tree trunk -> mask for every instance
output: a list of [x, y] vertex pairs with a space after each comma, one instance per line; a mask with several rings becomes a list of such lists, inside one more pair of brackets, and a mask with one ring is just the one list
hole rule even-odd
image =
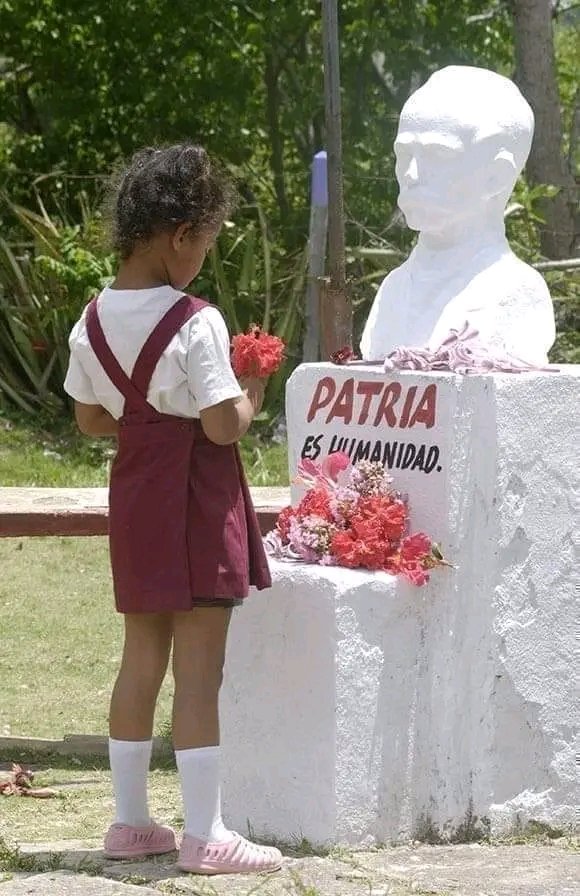
[[273, 176], [274, 187], [281, 218], [287, 223], [290, 209], [286, 193], [284, 165], [284, 143], [279, 118], [279, 111], [281, 103], [278, 79], [278, 72], [271, 51], [267, 50], [265, 54], [266, 115], [268, 126], [270, 142], [270, 164]]
[[560, 188], [556, 196], [543, 202], [541, 210], [545, 222], [541, 228], [541, 244], [543, 253], [549, 258], [566, 258], [574, 254], [577, 238], [575, 231], [575, 183], [562, 146], [562, 119], [557, 81], [552, 22], [552, 0], [512, 0], [516, 65], [516, 79], [524, 95], [532, 107], [535, 117], [535, 136], [527, 167], [528, 180], [534, 184], [549, 184]]

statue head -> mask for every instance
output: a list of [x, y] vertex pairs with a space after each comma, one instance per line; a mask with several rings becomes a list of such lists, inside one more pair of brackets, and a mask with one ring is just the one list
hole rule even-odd
[[514, 82], [489, 70], [466, 66], [449, 66], [433, 74], [424, 85], [411, 95], [402, 110], [395, 145], [397, 179], [400, 187], [399, 204], [411, 229], [434, 234], [460, 228], [470, 220], [489, 214], [501, 221], [507, 202], [530, 151], [534, 127], [533, 112]]

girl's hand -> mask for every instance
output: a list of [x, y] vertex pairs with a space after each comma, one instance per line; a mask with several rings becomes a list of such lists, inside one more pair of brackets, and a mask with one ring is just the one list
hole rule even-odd
[[260, 413], [263, 403], [267, 382], [267, 378], [252, 377], [240, 378], [240, 384], [247, 396], [253, 407], [255, 416]]
[[204, 410], [200, 414], [203, 430], [210, 441], [218, 445], [230, 445], [242, 438], [247, 432], [255, 416], [260, 413], [264, 401], [267, 379], [255, 376], [240, 378], [240, 385], [245, 393], [239, 398], [231, 398]]
[[82, 433], [86, 435], [99, 437], [116, 436], [119, 428], [118, 423], [101, 405], [88, 405], [75, 401], [75, 417], [79, 428]]

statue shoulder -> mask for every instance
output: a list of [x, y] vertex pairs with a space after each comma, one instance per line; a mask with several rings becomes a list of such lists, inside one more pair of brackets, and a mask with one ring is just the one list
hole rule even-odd
[[405, 304], [408, 280], [408, 260], [400, 266], [389, 272], [383, 280], [376, 293], [362, 335], [360, 345], [362, 356], [365, 360], [376, 360], [380, 358], [385, 358], [390, 348], [385, 342], [385, 334], [390, 335], [393, 330], [393, 318], [397, 320], [399, 307]]
[[404, 263], [390, 271], [384, 278], [381, 283], [377, 292], [377, 298], [383, 295], [387, 295], [392, 291], [396, 291], [400, 296], [400, 290], [403, 284], [408, 282], [409, 274], [409, 260], [407, 259]]
[[477, 278], [481, 287], [491, 290], [498, 301], [507, 301], [516, 298], [534, 303], [547, 301], [551, 302], [549, 288], [541, 273], [515, 255], [512, 251], [504, 254], [491, 265], [480, 273]]

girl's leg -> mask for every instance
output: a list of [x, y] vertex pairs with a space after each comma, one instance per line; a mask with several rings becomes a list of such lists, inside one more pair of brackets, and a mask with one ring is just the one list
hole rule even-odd
[[181, 750], [218, 745], [220, 735], [218, 702], [223, 676], [227, 635], [231, 616], [231, 609], [219, 607], [193, 608], [187, 612], [173, 614], [173, 671], [175, 682], [175, 689], [173, 709], [173, 739], [175, 750]]
[[219, 693], [222, 681], [227, 634], [231, 615], [231, 609], [216, 607], [195, 608], [190, 612], [174, 614], [174, 638], [173, 667], [175, 682], [173, 717], [173, 736], [177, 764], [181, 780], [185, 811], [185, 834], [213, 842], [230, 840], [232, 835], [222, 823], [219, 764]]
[[109, 720], [110, 736], [118, 740], [139, 741], [151, 739], [155, 707], [160, 688], [167, 670], [172, 638], [172, 623], [171, 614], [144, 614], [125, 614], [125, 639], [121, 665], [112, 695]]
[[174, 722], [174, 739], [176, 759], [181, 781], [185, 813], [185, 828], [177, 866], [183, 871], [207, 874], [272, 871], [281, 867], [282, 855], [277, 849], [255, 845], [226, 828], [222, 821], [219, 764], [219, 725], [218, 700], [222, 679], [227, 633], [232, 611], [218, 607], [195, 608], [188, 613], [174, 614], [174, 673], [175, 677]]
[[171, 614], [126, 614], [125, 619], [125, 641], [121, 666], [114, 688], [111, 701], [109, 754], [116, 804], [116, 823], [142, 828], [150, 823], [147, 799], [147, 780], [151, 756], [153, 723], [156, 700], [167, 669], [172, 637], [172, 625]]

